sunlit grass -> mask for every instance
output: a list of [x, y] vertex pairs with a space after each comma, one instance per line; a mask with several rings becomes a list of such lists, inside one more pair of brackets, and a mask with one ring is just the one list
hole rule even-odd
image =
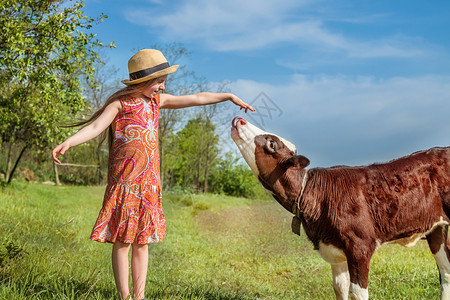
[[[148, 299], [332, 299], [334, 295], [332, 287], [330, 266], [320, 258], [304, 235], [299, 237], [290, 232], [291, 215], [274, 201], [251, 200], [214, 195], [178, 195], [166, 194], [163, 201], [168, 226], [166, 239], [162, 243], [150, 245], [150, 258], [146, 294]], [[89, 241], [89, 236], [102, 202], [104, 187], [59, 187], [36, 184], [15, 183], [0, 191], [0, 254], [4, 257], [7, 245], [26, 250], [12, 262], [6, 258], [0, 263], [0, 299], [113, 299], [116, 293], [110, 263], [111, 245]], [[433, 259], [424, 241], [420, 241], [416, 247], [408, 249], [394, 245], [384, 246], [374, 254], [371, 267], [369, 292], [372, 299], [437, 299], [439, 295], [439, 276]]]

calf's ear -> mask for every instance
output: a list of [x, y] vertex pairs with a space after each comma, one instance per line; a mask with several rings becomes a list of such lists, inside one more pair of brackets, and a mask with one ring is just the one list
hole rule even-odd
[[285, 168], [301, 169], [306, 168], [310, 163], [309, 159], [304, 156], [300, 155], [296, 155], [287, 159], [283, 162], [283, 166], [287, 167]]

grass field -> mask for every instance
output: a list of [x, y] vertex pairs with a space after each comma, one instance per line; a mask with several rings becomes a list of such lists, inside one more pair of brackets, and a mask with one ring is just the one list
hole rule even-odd
[[[314, 251], [304, 235], [299, 237], [290, 232], [291, 215], [283, 210], [275, 201], [245, 199], [214, 195], [169, 195], [164, 195], [163, 202], [168, 226], [167, 237], [162, 243], [150, 245], [150, 265], [145, 296], [150, 299], [334, 299], [330, 268]], [[110, 261], [111, 245], [89, 241], [89, 236], [101, 205], [104, 187], [49, 186], [15, 182], [12, 186], [0, 189], [0, 299], [114, 299], [115, 290]], [[385, 246], [376, 252], [371, 264], [369, 292], [371, 299], [439, 299], [439, 274], [425, 241], [420, 241], [416, 247], [404, 248], [394, 245]]]

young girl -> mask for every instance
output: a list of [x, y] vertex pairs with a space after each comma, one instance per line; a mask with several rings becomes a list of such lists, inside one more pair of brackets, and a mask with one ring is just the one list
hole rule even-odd
[[231, 93], [200, 93], [192, 95], [176, 96], [158, 93], [164, 90], [167, 75], [177, 71], [178, 65], [170, 66], [161, 52], [153, 49], [143, 49], [136, 54], [128, 61], [129, 80], [121, 81], [128, 86], [114, 93], [106, 102], [104, 106], [89, 119], [79, 124], [89, 124], [54, 149], [52, 153], [53, 159], [59, 164], [58, 156], [64, 154], [69, 148], [83, 143], [94, 138], [109, 127], [110, 146], [108, 180], [103, 204], [91, 235], [91, 240], [113, 243], [112, 254], [112, 264], [115, 281], [120, 297], [124, 299], [130, 296], [128, 281], [128, 253], [131, 245], [132, 250], [131, 265], [134, 299], [143, 299], [148, 265], [148, 244], [161, 241], [166, 235], [166, 225], [161, 203], [160, 163], [158, 147], [158, 117], [160, 108], [172, 109], [211, 104], [229, 100], [243, 109], [254, 111], [252, 107]]

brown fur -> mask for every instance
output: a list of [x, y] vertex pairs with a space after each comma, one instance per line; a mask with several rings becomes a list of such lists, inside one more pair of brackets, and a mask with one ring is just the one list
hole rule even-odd
[[[305, 189], [299, 203], [300, 210], [299, 217], [306, 233], [317, 250], [320, 242], [332, 245], [342, 250], [347, 258], [351, 282], [358, 284], [367, 289], [370, 259], [378, 244], [408, 238], [415, 234], [429, 233], [433, 225], [441, 220], [449, 222], [450, 204], [450, 148], [446, 147], [417, 152], [411, 155], [386, 163], [360, 167], [341, 166], [329, 168], [314, 168], [309, 170]], [[283, 207], [292, 212], [301, 190], [305, 168], [310, 162], [304, 157], [293, 153], [274, 135], [262, 135], [255, 138], [255, 159], [260, 173], [258, 178], [264, 187], [272, 192], [275, 198]], [[433, 255], [437, 252], [441, 244], [445, 243], [448, 256], [447, 226], [437, 228], [427, 236]]]

